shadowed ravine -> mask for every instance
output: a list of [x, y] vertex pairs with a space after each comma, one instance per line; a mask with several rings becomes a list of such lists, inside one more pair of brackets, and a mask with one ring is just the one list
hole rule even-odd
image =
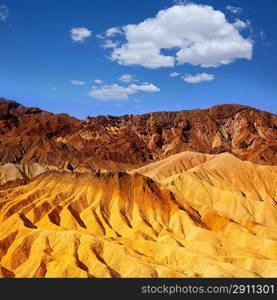
[[[4, 185], [1, 191], [0, 240], [2, 276], [33, 277], [203, 277], [277, 277], [277, 224], [276, 203], [277, 169], [240, 161], [231, 155], [217, 155], [210, 157], [200, 154], [183, 153], [165, 160], [162, 165], [168, 166], [163, 172], [163, 166], [149, 167], [156, 175], [151, 179], [137, 173], [144, 170], [133, 171], [133, 176], [125, 173], [87, 174], [47, 172], [33, 179], [25, 185], [11, 188]], [[239, 167], [244, 169], [248, 180], [243, 183], [235, 175]], [[190, 167], [184, 167], [189, 157]], [[159, 184], [156, 180], [159, 176], [163, 178]], [[180, 169], [175, 169], [178, 162]]]
[[[277, 277], [277, 203], [276, 116], [247, 107], [235, 106], [230, 110], [223, 106], [206, 110], [185, 111], [177, 113], [158, 113], [141, 116], [107, 117], [89, 118], [84, 122], [65, 115], [56, 115], [32, 108], [25, 108], [13, 102], [2, 101], [0, 147], [1, 154], [0, 179], [0, 277], [211, 277]], [[205, 120], [207, 127], [198, 125]], [[243, 140], [247, 144], [240, 148]]]

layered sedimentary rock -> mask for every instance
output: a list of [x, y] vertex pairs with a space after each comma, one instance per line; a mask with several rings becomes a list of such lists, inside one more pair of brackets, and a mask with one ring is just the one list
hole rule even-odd
[[[7, 277], [179, 277], [277, 277], [277, 215], [276, 211], [277, 181], [277, 167], [259, 166], [252, 163], [241, 161], [233, 156], [224, 154], [210, 156], [201, 154], [183, 153], [160, 162], [159, 166], [149, 166], [149, 170], [139, 169], [130, 174], [122, 173], [90, 174], [64, 173], [49, 171], [40, 175], [24, 185], [3, 185], [0, 194], [0, 252], [2, 276]], [[242, 181], [240, 176], [248, 179]], [[147, 176], [140, 174], [146, 172]]]
[[64, 114], [54, 114], [35, 108], [27, 108], [13, 101], [0, 100], [0, 166], [7, 163], [22, 164], [29, 164], [38, 163], [44, 166], [52, 166], [64, 170], [73, 170], [81, 172], [102, 171], [128, 171], [183, 151], [189, 151], [213, 154], [228, 152], [243, 160], [247, 160], [266, 165], [277, 165], [277, 116], [272, 114], [241, 105], [221, 105], [206, 109], [197, 109], [188, 111], [170, 112], [159, 112], [136, 116], [130, 115], [119, 117], [108, 116], [90, 117], [82, 121]]
[[82, 121], [64, 114], [54, 114], [35, 108], [24, 107], [14, 101], [0, 100], [0, 277], [277, 277], [277, 119], [276, 115], [239, 105], [223, 105], [204, 110], [153, 113], [137, 116], [114, 117], [110, 116], [90, 117]]
[[46, 172], [47, 169], [36, 163], [29, 165], [18, 165], [9, 163], [2, 166], [0, 166], [0, 185], [2, 185], [8, 182], [18, 180], [30, 179], [35, 177], [45, 172]]

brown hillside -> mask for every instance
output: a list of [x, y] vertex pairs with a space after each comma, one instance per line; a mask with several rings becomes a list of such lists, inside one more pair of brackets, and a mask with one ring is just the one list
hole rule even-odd
[[189, 151], [213, 154], [228, 152], [243, 160], [249, 160], [256, 163], [266, 165], [277, 165], [277, 116], [264, 111], [260, 111], [250, 107], [238, 105], [221, 105], [206, 109], [197, 109], [188, 111], [170, 112], [159, 112], [136, 116], [130, 115], [119, 117], [108, 116], [90, 117], [82, 121], [64, 114], [55, 114], [43, 111], [37, 108], [27, 108], [13, 101], [0, 99], [0, 164], [13, 163], [22, 165], [38, 163], [44, 166], [54, 166], [60, 169], [86, 172], [102, 170], [127, 171], [153, 162], [183, 151]]

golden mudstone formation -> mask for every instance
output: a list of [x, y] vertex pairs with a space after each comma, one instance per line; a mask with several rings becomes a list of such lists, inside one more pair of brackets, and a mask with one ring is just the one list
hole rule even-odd
[[[21, 167], [7, 166], [2, 170], [5, 180], [0, 188], [0, 277], [277, 277], [277, 167], [259, 165], [247, 161], [243, 161], [228, 153], [214, 154], [206, 154], [191, 152], [181, 152], [128, 173], [116, 172], [82, 174], [73, 171], [37, 170], [33, 175], [30, 167], [25, 167], [25, 172], [22, 177], [13, 174], [23, 173]], [[9, 181], [9, 174], [14, 177]]]
[[157, 112], [139, 115], [87, 117], [84, 121], [65, 114], [55, 114], [36, 108], [22, 106], [16, 102], [0, 98], [0, 277], [277, 277], [277, 115], [238, 104], [218, 105], [208, 109], [185, 110], [173, 112]]

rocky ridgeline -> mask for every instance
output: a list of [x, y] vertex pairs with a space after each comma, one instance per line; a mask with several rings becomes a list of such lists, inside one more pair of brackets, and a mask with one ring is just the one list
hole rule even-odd
[[11, 163], [23, 165], [37, 163], [42, 165], [53, 166], [63, 170], [74, 170], [82, 172], [99, 171], [127, 171], [167, 157], [180, 152], [189, 151], [211, 154], [218, 154], [224, 152], [228, 152], [243, 160], [247, 160], [264, 165], [277, 165], [277, 116], [273, 114], [245, 106], [234, 104], [227, 104], [215, 106], [209, 109], [186, 110], [175, 112], [158, 112], [141, 115], [109, 116], [88, 117], [84, 120], [79, 120], [66, 114], [55, 114], [44, 111], [38, 108], [27, 108], [13, 101], [0, 99], [0, 165]]

